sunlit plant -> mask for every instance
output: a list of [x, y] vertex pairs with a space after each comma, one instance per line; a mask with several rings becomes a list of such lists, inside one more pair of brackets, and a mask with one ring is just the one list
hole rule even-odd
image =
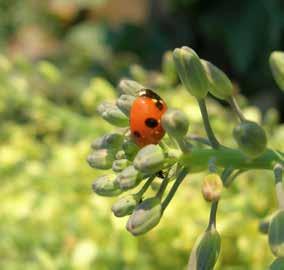
[[[232, 183], [241, 173], [256, 169], [274, 171], [275, 189], [278, 202], [278, 209], [272, 217], [260, 224], [261, 231], [268, 234], [269, 245], [276, 258], [269, 269], [284, 269], [284, 193], [282, 179], [284, 164], [284, 152], [267, 148], [268, 138], [263, 127], [255, 122], [248, 120], [243, 114], [238, 104], [232, 83], [225, 73], [208, 61], [199, 58], [195, 51], [188, 47], [176, 48], [172, 53], [167, 55], [172, 61], [182, 83], [189, 93], [195, 97], [200, 109], [207, 138], [192, 135], [188, 133], [189, 122], [185, 113], [180, 109], [168, 108], [158, 121], [166, 135], [155, 143], [142, 146], [138, 144], [129, 128], [129, 119], [133, 104], [143, 89], [148, 89], [136, 81], [124, 79], [120, 82], [118, 87], [121, 94], [116, 103], [104, 102], [96, 109], [102, 118], [119, 129], [94, 141], [91, 146], [92, 150], [88, 158], [88, 162], [91, 167], [104, 170], [112, 169], [113, 172], [99, 177], [93, 184], [93, 189], [96, 194], [103, 196], [120, 196], [112, 207], [112, 211], [116, 217], [129, 216], [126, 226], [127, 230], [135, 236], [143, 234], [154, 228], [160, 221], [179, 187], [188, 174], [200, 172], [206, 172], [203, 182], [201, 192], [205, 200], [211, 204], [208, 225], [203, 234], [199, 237], [192, 250], [188, 265], [189, 270], [200, 269], [207, 270], [214, 268], [220, 252], [221, 238], [216, 225], [216, 215], [223, 188], [229, 188]], [[232, 135], [237, 144], [238, 148], [223, 145], [216, 136], [212, 128], [206, 105], [206, 99], [209, 93], [215, 97], [228, 103], [235, 114], [238, 122], [235, 127]], [[273, 52], [270, 58], [270, 63], [273, 75], [280, 88], [284, 90], [284, 52]], [[147, 197], [147, 191], [150, 187], [156, 192], [154, 196]]]

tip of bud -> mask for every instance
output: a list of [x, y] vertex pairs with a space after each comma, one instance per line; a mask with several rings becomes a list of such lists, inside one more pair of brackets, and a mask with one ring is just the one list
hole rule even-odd
[[107, 149], [98, 149], [100, 150], [96, 150], [90, 154], [87, 158], [87, 161], [90, 166], [94, 168], [103, 170], [110, 169], [114, 160], [114, 156], [113, 152]]
[[279, 51], [275, 51], [271, 53], [269, 60], [271, 70], [274, 78], [279, 88], [283, 91], [284, 91], [284, 52]]
[[140, 90], [146, 87], [133, 80], [127, 79], [122, 79], [119, 83], [118, 88], [120, 92], [127, 95], [138, 96]]
[[135, 209], [131, 216], [130, 216], [126, 226], [127, 230], [133, 234], [135, 236], [143, 234], [147, 232], [156, 226], [159, 222], [161, 218], [162, 213], [162, 209], [161, 204], [159, 199], [155, 197], [156, 198], [150, 198], [145, 200], [135, 208]]
[[120, 190], [113, 177], [113, 175], [104, 175], [99, 177], [94, 181], [94, 182], [92, 186], [94, 192], [99, 195], [102, 196], [110, 196], [108, 197], [120, 195], [122, 191]]
[[132, 213], [135, 208], [137, 204], [137, 199], [135, 195], [127, 195], [120, 198], [113, 204], [111, 209], [112, 209], [113, 214], [117, 217], [123, 217], [132, 214]]

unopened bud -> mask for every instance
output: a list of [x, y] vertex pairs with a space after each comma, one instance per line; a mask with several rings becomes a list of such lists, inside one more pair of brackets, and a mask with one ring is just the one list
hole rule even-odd
[[105, 102], [98, 106], [97, 111], [104, 120], [115, 126], [122, 127], [128, 126], [129, 122], [128, 118], [126, 116], [123, 112], [118, 109], [118, 107], [111, 103]]
[[175, 65], [180, 79], [186, 88], [189, 93], [199, 99], [205, 98], [208, 92], [208, 82], [206, 74], [203, 66], [198, 56], [195, 51], [188, 47], [176, 48], [173, 53]]
[[219, 175], [215, 173], [211, 173], [206, 176], [205, 177], [202, 186], [202, 193], [205, 200], [210, 202], [219, 200], [220, 198], [223, 187], [223, 183]]
[[171, 83], [175, 83], [177, 80], [177, 73], [175, 67], [175, 65], [173, 57], [173, 53], [172, 51], [168, 51], [163, 55], [162, 66], [162, 71], [168, 83], [169, 81], [170, 85]]
[[245, 121], [236, 126], [233, 132], [233, 135], [241, 151], [242, 151], [247, 155], [252, 158], [255, 158], [259, 156], [265, 151], [267, 143], [267, 140], [265, 132], [263, 128], [256, 123], [251, 121]]
[[116, 196], [122, 193], [122, 192], [119, 188], [115, 180], [113, 175], [104, 175], [102, 176], [101, 176], [95, 180], [92, 186], [94, 192], [99, 195], [102, 196], [110, 196], [108, 197]]
[[273, 217], [270, 223], [268, 235], [269, 235], [269, 241], [270, 247], [274, 255], [278, 257], [284, 257], [284, 210], [279, 210]]
[[273, 263], [270, 265], [269, 270], [283, 270], [284, 268], [284, 256], [283, 258], [279, 258], [275, 259]]
[[233, 92], [233, 86], [230, 80], [224, 72], [211, 63], [205, 60], [201, 60], [206, 73], [209, 84], [209, 92], [217, 98], [225, 100], [232, 96]]
[[164, 114], [162, 117], [162, 121], [161, 122], [163, 127], [169, 135], [170, 135], [176, 138], [180, 138], [186, 135], [188, 129], [189, 123], [189, 122], [186, 115], [182, 111], [175, 109], [168, 109]]
[[98, 149], [100, 150], [96, 150], [89, 155], [87, 159], [87, 161], [91, 167], [98, 169], [107, 170], [105, 169], [110, 169], [114, 160], [114, 153], [111, 151], [107, 149]]
[[144, 86], [133, 80], [125, 79], [124, 79], [119, 82], [118, 88], [120, 92], [127, 95], [138, 96], [140, 90], [145, 88]]
[[132, 140], [132, 138], [128, 137], [130, 138], [125, 138], [125, 139], [122, 145], [122, 148], [124, 151], [127, 159], [132, 160], [133, 160], [139, 150], [139, 148], [136, 143]]
[[135, 99], [135, 97], [131, 95], [121, 95], [116, 102], [117, 107], [127, 116], [129, 116], [130, 110]]
[[131, 216], [130, 216], [126, 226], [127, 230], [133, 234], [134, 236], [143, 234], [147, 232], [156, 226], [159, 222], [161, 218], [162, 213], [162, 209], [161, 204], [159, 199], [155, 197], [156, 198], [150, 198], [145, 200], [135, 208], [135, 209]]
[[112, 206], [112, 211], [116, 217], [123, 217], [132, 214], [133, 211], [137, 205], [138, 201], [138, 199], [136, 195], [127, 195], [118, 199]]
[[135, 169], [134, 166], [131, 165], [126, 168], [120, 173], [117, 175], [116, 180], [117, 184], [119, 185], [120, 189], [125, 190], [131, 189], [135, 187], [139, 184], [143, 177], [140, 172]]
[[122, 150], [120, 150], [116, 153], [115, 158], [115, 159], [119, 160], [120, 159], [125, 159], [126, 157], [125, 152]]
[[219, 234], [214, 227], [204, 233], [197, 241], [193, 248], [189, 261], [188, 268], [188, 270], [210, 270], [214, 269], [214, 267], [218, 258], [220, 251], [221, 243], [221, 239]]
[[112, 170], [117, 173], [121, 172], [129, 165], [129, 161], [126, 159], [118, 159], [120, 160], [115, 160], [112, 165]]
[[279, 51], [275, 51], [271, 53], [269, 60], [271, 70], [274, 78], [279, 88], [284, 91], [284, 52]]
[[99, 138], [94, 141], [93, 142], [91, 146], [94, 150], [103, 149], [113, 149], [118, 148], [122, 145], [123, 139], [123, 135], [118, 133], [109, 133], [111, 134], [107, 134], [102, 137]]
[[135, 158], [133, 163], [136, 169], [144, 173], [149, 174], [155, 173], [161, 170], [163, 167], [164, 162], [165, 158], [163, 151], [160, 146], [151, 144], [142, 148], [137, 154]]

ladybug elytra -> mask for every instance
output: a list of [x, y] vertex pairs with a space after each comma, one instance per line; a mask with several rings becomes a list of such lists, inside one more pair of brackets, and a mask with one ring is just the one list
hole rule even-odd
[[131, 108], [130, 113], [130, 128], [132, 136], [135, 142], [138, 146], [142, 147], [149, 144], [158, 144], [162, 138], [164, 136], [165, 132], [161, 124], [161, 119], [162, 115], [166, 112], [167, 108], [166, 103], [155, 93], [149, 89], [143, 89], [139, 91], [139, 95], [134, 101]]

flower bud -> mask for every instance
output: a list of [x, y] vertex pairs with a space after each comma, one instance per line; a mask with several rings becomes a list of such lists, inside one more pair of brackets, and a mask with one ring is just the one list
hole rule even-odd
[[189, 122], [186, 115], [181, 111], [176, 109], [169, 109], [163, 114], [161, 123], [163, 127], [169, 135], [170, 135], [176, 138], [180, 138], [186, 135], [188, 129], [189, 123]]
[[126, 168], [120, 173], [118, 175], [115, 180], [119, 186], [121, 188], [119, 189], [126, 190], [131, 189], [137, 186], [143, 178], [140, 172], [135, 169], [134, 166], [131, 165]]
[[118, 148], [122, 145], [123, 139], [123, 135], [118, 133], [109, 133], [111, 134], [103, 135], [105, 136], [99, 138], [92, 142], [91, 146], [94, 150], [103, 149], [114, 149]]
[[107, 149], [98, 149], [100, 150], [96, 150], [89, 155], [87, 159], [87, 161], [91, 167], [98, 169], [107, 170], [105, 169], [110, 169], [114, 160], [114, 153], [111, 151]]
[[125, 79], [124, 79], [119, 82], [118, 88], [120, 92], [125, 94], [127, 95], [138, 96], [140, 90], [145, 88], [144, 86], [133, 80]]
[[135, 99], [135, 97], [130, 95], [121, 95], [116, 102], [117, 107], [127, 116], [129, 116], [130, 110]]
[[111, 209], [112, 209], [113, 214], [117, 217], [123, 217], [132, 214], [133, 211], [137, 205], [138, 201], [138, 197], [134, 195], [127, 195], [120, 198], [113, 204]]
[[194, 246], [190, 257], [188, 266], [188, 270], [212, 270], [214, 267], [218, 258], [220, 251], [221, 243], [221, 239], [219, 234], [216, 230], [215, 228], [214, 228], [207, 231], [199, 238]]
[[279, 88], [284, 91], [284, 52], [276, 51], [275, 51], [271, 53], [269, 60], [271, 70], [274, 78]]
[[209, 85], [209, 92], [217, 98], [225, 100], [232, 96], [233, 92], [233, 86], [230, 80], [224, 72], [211, 63], [205, 60], [201, 60], [203, 66], [206, 72], [207, 77]]
[[172, 51], [168, 51], [163, 55], [162, 66], [162, 71], [168, 83], [169, 82], [171, 84], [175, 83], [177, 80], [177, 75], [175, 67], [175, 65], [173, 57], [173, 53]]
[[273, 217], [270, 223], [268, 235], [269, 237], [269, 241], [270, 247], [274, 255], [278, 257], [284, 257], [284, 210], [279, 210]]
[[161, 170], [163, 167], [164, 162], [165, 158], [163, 151], [160, 146], [151, 144], [142, 148], [137, 154], [133, 162], [135, 168], [140, 171], [149, 174], [155, 173]]
[[125, 139], [122, 145], [122, 148], [124, 151], [127, 159], [132, 160], [133, 160], [139, 150], [139, 148], [135, 142], [134, 142], [130, 137]]
[[233, 132], [233, 135], [240, 149], [247, 155], [252, 158], [255, 158], [262, 154], [265, 151], [267, 143], [267, 140], [265, 132], [262, 127], [257, 124], [257, 123], [250, 121], [245, 121], [236, 126]]
[[135, 208], [135, 209], [131, 216], [130, 216], [126, 226], [127, 230], [133, 234], [134, 236], [143, 234], [147, 232], [156, 226], [159, 222], [161, 218], [162, 214], [162, 209], [160, 201], [158, 198], [154, 197], [155, 198], [149, 198], [145, 200]]
[[117, 173], [121, 172], [122, 171], [129, 165], [129, 161], [126, 159], [118, 159], [120, 160], [115, 160], [112, 165], [112, 170]]
[[123, 112], [118, 109], [118, 107], [111, 103], [105, 102], [98, 106], [97, 111], [104, 120], [115, 126], [122, 127], [128, 126], [129, 122], [128, 118], [127, 118]]
[[194, 96], [199, 99], [205, 98], [208, 92], [208, 82], [205, 71], [202, 65], [201, 61], [195, 51], [188, 47], [176, 48], [173, 53], [176, 69], [179, 75], [180, 79], [190, 94]]
[[211, 173], [206, 176], [205, 177], [202, 186], [202, 193], [205, 200], [209, 202], [216, 201], [220, 199], [221, 194], [223, 187], [223, 183], [219, 175], [215, 173]]
[[125, 152], [122, 150], [120, 150], [116, 153], [115, 158], [116, 160], [123, 159], [127, 158], [126, 157]]
[[122, 193], [122, 192], [119, 188], [113, 177], [113, 175], [103, 175], [96, 179], [92, 186], [94, 192], [99, 195], [102, 196], [107, 196], [111, 197], [112, 196], [116, 196]]
[[276, 258], [278, 259], [274, 259], [276, 260], [270, 265], [269, 270], [283, 270], [284, 268], [284, 258]]

